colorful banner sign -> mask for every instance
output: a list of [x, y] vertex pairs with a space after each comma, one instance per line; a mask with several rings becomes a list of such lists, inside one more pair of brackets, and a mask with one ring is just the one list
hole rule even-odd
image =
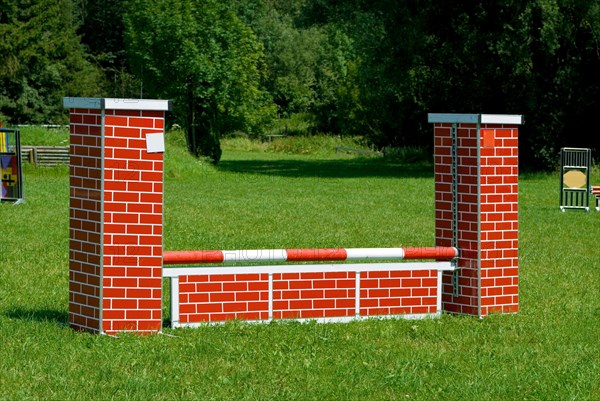
[[19, 130], [13, 130], [0, 128], [0, 200], [5, 201], [12, 201], [18, 203], [23, 203], [23, 187], [21, 163], [20, 134]]
[[6, 156], [2, 155], [4, 156], [0, 156], [0, 170], [1, 192], [1, 198], [15, 198], [19, 196], [18, 192], [18, 161], [16, 156]]

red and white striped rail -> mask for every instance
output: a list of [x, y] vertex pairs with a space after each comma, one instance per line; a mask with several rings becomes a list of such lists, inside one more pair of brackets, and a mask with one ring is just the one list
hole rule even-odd
[[423, 259], [450, 260], [458, 257], [458, 249], [451, 247], [415, 247], [411, 248], [327, 248], [285, 249], [234, 250], [209, 250], [187, 251], [164, 251], [163, 256], [163, 265], [232, 263], [243, 262], [287, 262], [331, 261], [372, 260], [416, 260]]

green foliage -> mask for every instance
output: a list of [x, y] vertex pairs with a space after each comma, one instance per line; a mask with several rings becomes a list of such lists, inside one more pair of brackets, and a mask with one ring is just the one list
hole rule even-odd
[[528, 40], [530, 46], [532, 69], [531, 76], [531, 107], [527, 130], [533, 131], [526, 138], [528, 146], [539, 151], [529, 155], [535, 165], [551, 167], [557, 163], [556, 155], [562, 146], [580, 147], [592, 147], [597, 158], [600, 152], [600, 137], [588, 135], [589, 128], [596, 123], [596, 116], [600, 108], [600, 77], [597, 73], [600, 69], [600, 7], [597, 1], [571, 1], [565, 2], [539, 1], [530, 8]]
[[[298, 132], [362, 136], [377, 150], [390, 147], [431, 149], [432, 134], [425, 114], [435, 112], [524, 114], [526, 123], [520, 130], [522, 167], [552, 170], [562, 146], [591, 147], [596, 158], [600, 158], [600, 136], [588, 135], [600, 110], [600, 5], [597, 0], [473, 1], [469, 2], [334, 0], [205, 0], [71, 0], [27, 2], [0, 0], [0, 112], [12, 122], [57, 122], [65, 117], [60, 102], [62, 96], [164, 97], [175, 101], [173, 118], [186, 129], [190, 151], [218, 162], [221, 137], [238, 131], [255, 139], [281, 130], [282, 122], [300, 116], [310, 127], [298, 126]], [[88, 60], [101, 67], [102, 74]], [[82, 35], [83, 49], [76, 34]]]
[[301, 30], [296, 28], [291, 10], [285, 10], [280, 2], [275, 1], [271, 4], [260, 0], [248, 1], [237, 1], [237, 12], [247, 25], [251, 27], [264, 47], [266, 55], [265, 59], [269, 74], [265, 77], [265, 86], [272, 95], [279, 108], [279, 112], [287, 116], [295, 112], [306, 111], [310, 109], [314, 102], [316, 80], [315, 76], [316, 62], [316, 51], [320, 44], [321, 34], [318, 28], [307, 30]]
[[73, 9], [71, 0], [45, 0], [34, 2], [21, 2], [13, 0], [1, 0], [0, 5], [0, 98], [0, 112], [8, 116], [11, 123], [41, 123], [64, 122], [65, 118], [62, 106], [62, 96], [90, 96], [99, 94], [100, 82], [98, 70], [87, 61], [84, 51], [75, 32], [77, 27], [73, 15]]
[[[293, 13], [286, 14], [275, 3], [273, 14], [286, 23], [286, 29], [298, 32], [319, 32], [323, 37], [315, 42], [314, 52], [336, 57], [317, 58], [314, 80], [305, 80], [303, 86], [315, 90], [309, 110], [317, 116], [317, 130], [365, 136], [377, 147], [431, 146], [431, 132], [426, 120], [426, 112], [489, 113], [524, 114], [527, 122], [521, 131], [523, 147], [521, 155], [522, 164], [530, 167], [551, 169], [556, 163], [560, 146], [590, 147], [600, 154], [600, 138], [587, 135], [588, 127], [595, 125], [594, 119], [600, 108], [600, 47], [600, 5], [594, 0], [561, 2], [548, 0], [520, 3], [507, 0], [493, 3], [480, 1], [462, 3], [425, 1], [417, 7], [409, 2], [376, 2], [357, 0], [341, 2], [320, 0], [311, 2], [297, 2]], [[258, 34], [261, 39], [286, 41], [285, 35]], [[309, 50], [299, 45], [297, 59], [305, 61]]]
[[269, 135], [281, 135], [288, 136], [309, 135], [315, 131], [316, 123], [313, 113], [296, 113], [286, 118], [279, 118], [273, 122], [272, 127], [269, 132]]
[[341, 133], [339, 120], [342, 116], [337, 112], [340, 94], [340, 86], [347, 77], [346, 71], [349, 53], [352, 49], [347, 36], [340, 29], [332, 29], [331, 25], [316, 24], [307, 17], [305, 10], [310, 2], [302, 1], [271, 1], [254, 0], [237, 2], [238, 13], [254, 31], [260, 41], [264, 44], [268, 74], [265, 78], [265, 85], [271, 94], [278, 107], [280, 115], [286, 118], [298, 113], [312, 113], [317, 123], [315, 131]]
[[384, 155], [386, 159], [392, 160], [396, 160], [401, 161], [405, 163], [426, 163], [430, 164], [433, 162], [431, 153], [426, 149], [422, 148], [410, 147], [394, 148], [390, 147], [384, 149]]
[[143, 82], [145, 95], [174, 99], [175, 115], [187, 132], [190, 150], [195, 154], [206, 156], [216, 163], [220, 157], [219, 137], [229, 132], [240, 130], [255, 135], [261, 134], [274, 111], [265, 92], [261, 90], [263, 48], [249, 28], [243, 24], [227, 4], [214, 0], [205, 1], [201, 4], [188, 0], [132, 0], [127, 19], [127, 41], [134, 72], [139, 72]]
[[429, 9], [429, 22], [426, 33], [430, 39], [424, 63], [430, 76], [424, 82], [431, 88], [424, 102], [430, 110], [460, 112], [467, 110], [479, 112], [524, 114], [526, 123], [521, 130], [521, 162], [523, 166], [552, 169], [556, 163], [561, 146], [593, 147], [596, 154], [600, 147], [599, 138], [589, 138], [586, 132], [600, 106], [600, 75], [592, 72], [600, 70], [600, 56], [598, 51], [597, 28], [600, 23], [597, 12], [597, 1], [539, 1], [522, 3], [509, 1], [471, 3], [467, 6], [460, 6], [455, 3], [445, 3]]
[[75, 6], [80, 22], [78, 31], [89, 55], [93, 58], [94, 63], [100, 66], [104, 75], [103, 90], [103, 96], [124, 98], [133, 97], [139, 97], [141, 89], [139, 79], [134, 76], [129, 69], [124, 37], [125, 33], [124, 17], [127, 6], [129, 0], [74, 0]]

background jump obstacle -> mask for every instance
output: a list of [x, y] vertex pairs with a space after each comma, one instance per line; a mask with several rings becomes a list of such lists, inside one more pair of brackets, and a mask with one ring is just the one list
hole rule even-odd
[[600, 212], [600, 186], [592, 186], [591, 189], [591, 193], [594, 198], [595, 202], [595, 207], [596, 211]]
[[16, 204], [24, 202], [23, 187], [23, 181], [22, 164], [20, 140], [20, 130], [2, 128], [0, 123], [0, 202], [10, 201]]
[[[71, 112], [70, 297], [69, 304], [69, 323], [75, 329], [108, 334], [124, 331], [158, 332], [162, 325], [162, 279], [167, 276], [172, 282], [172, 323], [176, 326], [189, 326], [232, 319], [259, 320], [290, 318], [336, 321], [375, 316], [426, 317], [445, 311], [483, 316], [493, 312], [516, 312], [518, 308], [518, 174], [517, 137], [521, 116], [473, 114], [429, 114], [429, 121], [435, 125], [436, 247], [460, 249], [460, 257], [453, 262], [434, 254], [425, 257], [444, 260], [419, 263], [386, 262], [344, 264], [339, 263], [163, 268], [163, 257], [166, 265], [186, 253], [162, 251], [164, 116], [170, 102], [158, 100], [64, 98], [64, 104]], [[279, 258], [289, 259], [289, 250], [279, 250]], [[347, 249], [346, 257], [354, 252]]]
[[564, 212], [566, 209], [582, 209], [589, 212], [590, 180], [591, 158], [591, 149], [587, 148], [561, 148], [560, 205], [560, 210]]

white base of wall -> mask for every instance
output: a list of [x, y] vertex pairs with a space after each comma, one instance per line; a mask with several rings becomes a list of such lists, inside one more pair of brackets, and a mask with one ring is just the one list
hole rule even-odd
[[[255, 320], [236, 320], [245, 324], [268, 324], [274, 321], [284, 322], [288, 321], [293, 322], [307, 323], [311, 322], [324, 323], [348, 323], [356, 321], [377, 320], [391, 320], [395, 319], [410, 320], [437, 319], [441, 317], [441, 312], [435, 312], [437, 313], [414, 314], [387, 315], [369, 316], [354, 316], [342, 317], [320, 318], [291, 319], [293, 318], [281, 319]], [[232, 322], [233, 320], [227, 321], [209, 322], [187, 323], [171, 322], [171, 328], [195, 328], [226, 324], [228, 322]]]

